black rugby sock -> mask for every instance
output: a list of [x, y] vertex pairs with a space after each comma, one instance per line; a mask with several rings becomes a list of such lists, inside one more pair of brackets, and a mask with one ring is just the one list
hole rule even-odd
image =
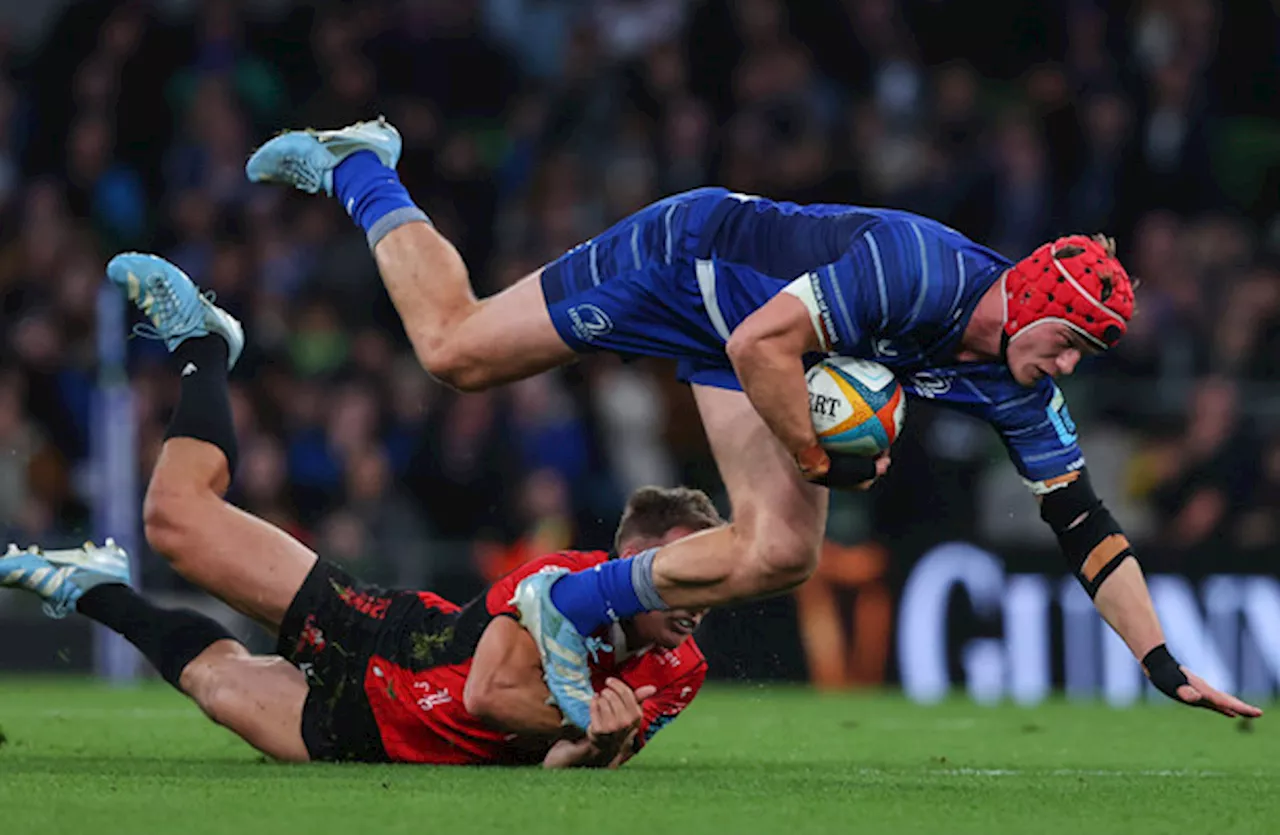
[[222, 451], [227, 459], [229, 471], [234, 475], [237, 462], [238, 450], [229, 398], [227, 379], [228, 344], [221, 336], [212, 335], [188, 339], [177, 346], [173, 353], [181, 378], [181, 391], [180, 398], [164, 438], [188, 437], [212, 443]]
[[114, 583], [96, 586], [84, 593], [76, 603], [78, 612], [122, 635], [146, 657], [168, 683], [179, 689], [179, 679], [186, 666], [217, 640], [236, 638], [213, 619], [190, 610], [166, 610], [154, 606], [127, 585]]

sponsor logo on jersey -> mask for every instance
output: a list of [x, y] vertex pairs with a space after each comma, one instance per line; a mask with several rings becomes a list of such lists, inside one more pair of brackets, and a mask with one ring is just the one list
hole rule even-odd
[[416, 690], [429, 691], [421, 693], [415, 700], [418, 707], [426, 713], [438, 706], [452, 702], [453, 698], [446, 688], [432, 690], [433, 684], [426, 682], [414, 682], [412, 687]]
[[1047, 416], [1059, 439], [1064, 446], [1070, 446], [1076, 443], [1078, 438], [1076, 425], [1070, 415], [1063, 393], [1054, 384], [1054, 394], [1047, 409]]
[[891, 340], [885, 339], [874, 339], [872, 345], [874, 354], [879, 357], [895, 357], [899, 356], [899, 351], [893, 344]]
[[909, 384], [918, 396], [931, 399], [938, 397], [950, 391], [954, 383], [950, 376], [946, 376], [930, 371], [922, 371], [914, 374], [909, 378]]
[[572, 322], [572, 326], [576, 335], [585, 342], [590, 342], [611, 332], [614, 326], [610, 318], [602, 309], [595, 305], [587, 303], [569, 308], [568, 315]]
[[840, 340], [830, 307], [821, 286], [816, 273], [809, 273], [808, 278], [818, 315], [818, 320], [823, 332], [821, 335], [823, 344], [833, 350]]
[[365, 616], [375, 619], [384, 619], [391, 603], [391, 597], [377, 597], [330, 580], [330, 585], [343, 603]]
[[305, 650], [316, 652], [323, 651], [326, 645], [326, 641], [322, 631], [317, 624], [315, 614], [308, 614], [295, 646], [294, 654], [299, 655]]

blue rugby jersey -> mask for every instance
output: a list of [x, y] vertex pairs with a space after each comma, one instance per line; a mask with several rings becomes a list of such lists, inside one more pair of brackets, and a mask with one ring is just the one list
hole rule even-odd
[[957, 363], [953, 357], [975, 305], [1012, 262], [940, 223], [908, 212], [843, 205], [798, 205], [708, 188], [669, 197], [643, 209], [544, 268], [542, 285], [557, 332], [574, 348], [678, 358], [681, 379], [722, 387], [739, 388], [724, 351], [725, 342], [742, 321], [784, 288], [806, 300], [827, 352], [881, 362], [895, 371], [910, 396], [933, 399], [990, 423], [998, 432], [1021, 475], [1037, 490], [1044, 482], [1083, 466], [1074, 426], [1060, 391], [1047, 377], [1030, 388], [1019, 386], [1003, 363]]
[[911, 396], [939, 401], [990, 423], [998, 432], [1019, 472], [1033, 486], [1083, 466], [1075, 428], [1061, 391], [1048, 377], [1029, 388], [1018, 385], [1004, 363], [959, 363], [953, 358], [965, 328], [979, 300], [1013, 262], [939, 222], [909, 212], [836, 205], [803, 206], [742, 197], [724, 201], [729, 207], [713, 238], [718, 303], [730, 331], [763, 302], [760, 293], [774, 291], [776, 281], [762, 281], [761, 274], [794, 278], [807, 286], [819, 312], [815, 325], [829, 353], [877, 361], [894, 370]]

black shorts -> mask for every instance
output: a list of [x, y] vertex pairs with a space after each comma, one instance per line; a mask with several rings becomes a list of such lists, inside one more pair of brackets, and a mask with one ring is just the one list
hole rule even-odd
[[[302, 738], [313, 761], [390, 762], [365, 692], [365, 682], [372, 658], [376, 655], [396, 665], [415, 671], [464, 661], [470, 658], [489, 618], [481, 599], [460, 612], [429, 605], [416, 591], [382, 589], [361, 583], [324, 559], [318, 560], [292, 601], [282, 622], [276, 652], [304, 672], [310, 689], [302, 712]], [[440, 636], [441, 640], [429, 641], [433, 651], [423, 657], [423, 636]]]

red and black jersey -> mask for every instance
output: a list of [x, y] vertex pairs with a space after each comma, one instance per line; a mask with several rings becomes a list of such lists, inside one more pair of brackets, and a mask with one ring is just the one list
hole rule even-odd
[[[409, 658], [373, 654], [366, 668], [365, 692], [388, 756], [394, 761], [442, 764], [523, 764], [539, 762], [549, 748], [544, 741], [525, 746], [513, 735], [491, 729], [465, 710], [462, 693], [471, 663], [470, 659], [423, 667]], [[643, 703], [645, 717], [636, 745], [637, 750], [689, 705], [705, 680], [706, 660], [692, 638], [674, 650], [645, 648], [629, 653], [619, 627], [599, 632], [599, 651], [591, 662], [593, 681], [598, 690], [608, 676], [618, 677], [634, 689], [651, 684], [658, 692]], [[496, 616], [517, 616], [512, 602], [517, 584], [526, 577], [550, 566], [562, 566], [574, 571], [590, 567], [609, 559], [606, 552], [568, 552], [545, 556], [521, 566], [498, 581], [463, 614], [461, 608], [431, 593], [417, 593], [424, 606], [459, 615], [459, 630], [472, 631], [470, 651], [485, 624]], [[432, 647], [423, 646], [422, 653], [429, 658]]]

